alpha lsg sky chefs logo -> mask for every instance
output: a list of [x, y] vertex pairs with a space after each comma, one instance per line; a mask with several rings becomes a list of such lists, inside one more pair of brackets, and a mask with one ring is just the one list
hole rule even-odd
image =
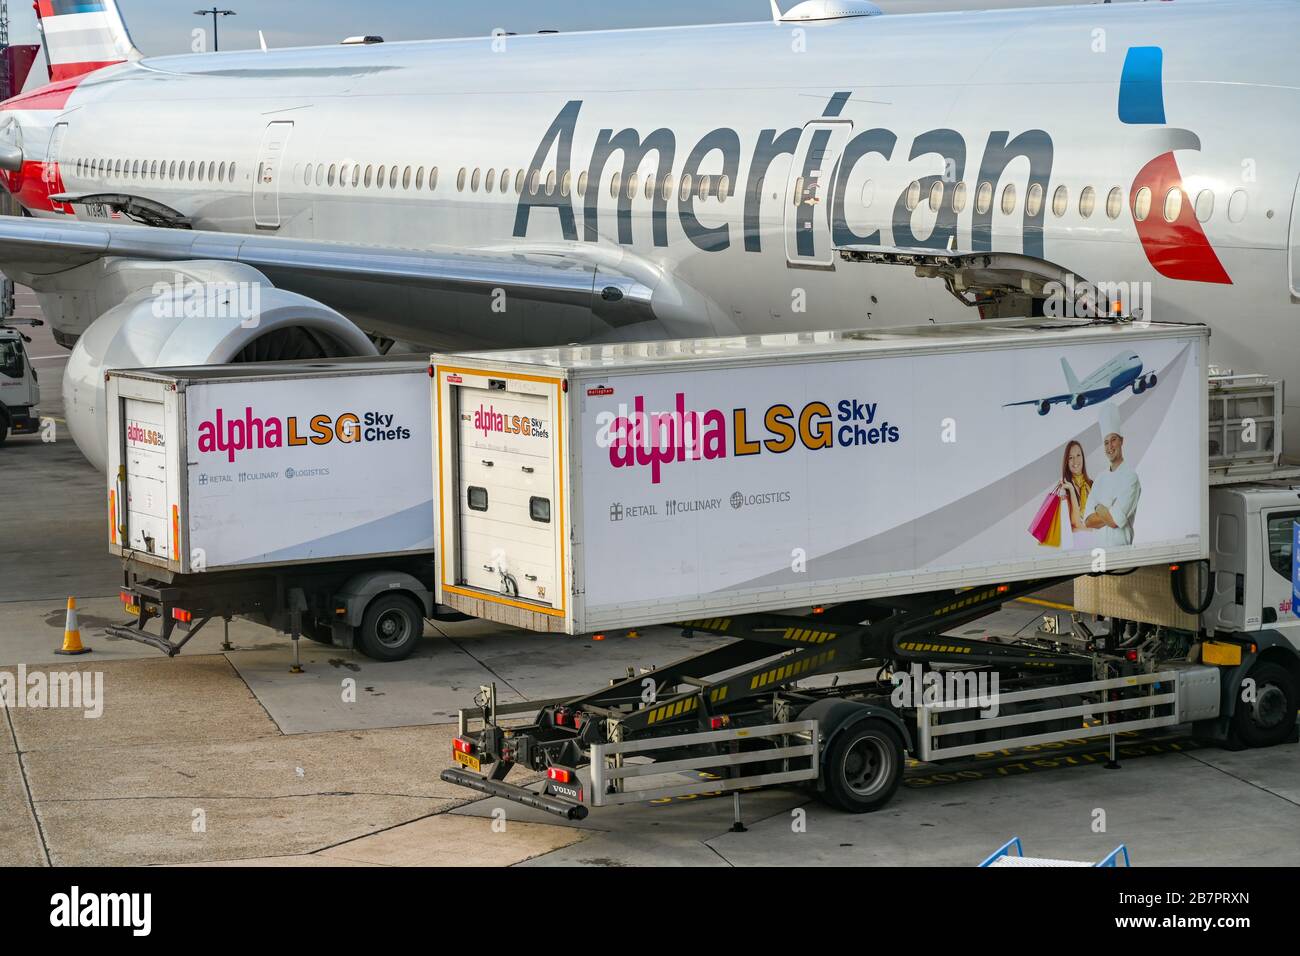
[[770, 454], [784, 454], [801, 449], [814, 453], [839, 448], [867, 448], [898, 443], [902, 437], [900, 427], [886, 421], [878, 403], [854, 398], [808, 402], [797, 409], [792, 405], [778, 402], [755, 414], [745, 408], [737, 408], [728, 413], [716, 408], [700, 411], [687, 408], [686, 394], [678, 392], [673, 410], [647, 410], [645, 396], [636, 395], [631, 411], [626, 405], [597, 415], [597, 444], [608, 449], [609, 462], [615, 469], [649, 468], [652, 485], [661, 483], [665, 468], [677, 464]]
[[344, 413], [334, 416], [323, 414], [299, 417], [258, 416], [252, 407], [245, 407], [241, 413], [228, 418], [224, 409], [217, 409], [213, 420], [201, 422], [198, 428], [198, 451], [203, 454], [224, 453], [230, 463], [234, 463], [240, 451], [328, 445], [332, 443], [360, 444], [411, 440], [412, 430], [399, 421], [396, 414], [384, 412]]

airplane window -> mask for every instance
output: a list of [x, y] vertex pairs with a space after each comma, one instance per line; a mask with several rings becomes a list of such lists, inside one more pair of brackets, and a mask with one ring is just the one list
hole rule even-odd
[[371, 187], [373, 183], [373, 177], [374, 171], [373, 164], [368, 164], [365, 169], [363, 180], [363, 184], [367, 188]]
[[661, 193], [662, 197], [665, 202], [671, 198], [675, 181], [672, 176], [665, 176], [662, 181], [661, 186]]
[[[411, 184], [412, 176], [412, 167], [406, 166], [403, 171], [402, 184], [403, 189], [409, 189]], [[491, 188], [491, 171], [489, 171], [489, 182], [487, 188], [490, 192]]]
[[346, 185], [353, 164], [344, 162], [346, 163], [341, 164], [339, 172], [339, 185], [342, 186]]
[[557, 179], [555, 170], [551, 170], [547, 175], [545, 192], [548, 197], [554, 195], [556, 186]]
[[967, 184], [963, 181], [956, 184], [953, 190], [952, 195], [951, 205], [953, 213], [959, 213], [963, 212], [967, 204]]
[[303, 183], [306, 186], [310, 186], [312, 182], [313, 164], [309, 163], [305, 165]]
[[[875, 189], [874, 181], [868, 179], [864, 184], [862, 188], [861, 201], [863, 208], [869, 208], [874, 199]], [[761, 198], [763, 184], [760, 182], [757, 191]]]
[[1133, 199], [1134, 206], [1133, 211], [1136, 221], [1141, 222], [1146, 220], [1149, 216], [1151, 205], [1151, 191], [1148, 187], [1144, 186], [1138, 189]]
[[152, 179], [157, 178], [158, 168], [158, 162], [153, 160], [150, 164], [149, 177]]
[[566, 198], [570, 196], [572, 184], [572, 172], [566, 170], [566, 171], [561, 181], [561, 195]]
[[[457, 192], [463, 192], [468, 174], [467, 168], [461, 167], [457, 176]], [[381, 181], [383, 170], [381, 166]]]
[[[398, 182], [398, 167], [395, 165], [390, 167], [389, 178], [389, 187], [396, 189]], [[478, 170], [476, 168], [475, 173], [477, 177]], [[478, 188], [476, 184], [474, 188]]]
[[1171, 223], [1177, 220], [1181, 214], [1183, 197], [1182, 190], [1178, 187], [1174, 187], [1169, 190], [1165, 198], [1164, 217], [1166, 221]]
[[477, 192], [479, 188], [481, 180], [481, 168], [475, 168], [471, 176], [470, 187], [472, 192]]
[[1000, 208], [1003, 214], [1009, 215], [1014, 212], [1016, 204], [1016, 190], [1014, 184], [1008, 183], [1004, 188], [1001, 199]]
[[1205, 222], [1209, 220], [1213, 214], [1215, 201], [1215, 197], [1213, 191], [1209, 189], [1205, 189], [1198, 193], [1195, 205], [1196, 216], [1199, 222]]
[[198, 167], [198, 180], [201, 182], [205, 181], [205, 175], [206, 163], [200, 163]]
[[360, 185], [362, 169], [360, 163], [353, 164], [351, 184], [354, 188]]
[[620, 195], [622, 181], [620, 172], [616, 171], [613, 175], [610, 185], [610, 194], [611, 198], [616, 198]]
[[528, 187], [529, 193], [534, 196], [537, 196], [541, 183], [541, 177], [540, 170], [535, 169], [531, 173], [529, 178]]
[[1241, 189], [1236, 189], [1229, 198], [1228, 211], [1228, 217], [1230, 222], [1235, 223], [1239, 223], [1244, 220], [1248, 207], [1248, 196], [1245, 190]]
[[514, 184], [514, 191], [516, 195], [522, 194], [525, 177], [525, 170], [521, 169], [516, 172]]
[[640, 183], [637, 174], [633, 173], [628, 178], [626, 186], [626, 190], [628, 199], [634, 199], [638, 192]]
[[485, 192], [489, 193], [494, 192], [496, 180], [496, 173], [495, 168], [490, 168], [487, 172], [485, 180], [484, 189]]
[[[914, 211], [920, 203], [921, 186], [919, 182], [914, 180], [909, 186], [905, 198], [905, 207], [908, 212]], [[801, 188], [797, 190], [797, 196], [803, 193]]]
[[[331, 164], [328, 170], [327, 177], [327, 184], [332, 187], [335, 183], [337, 171], [337, 167], [335, 164]], [[261, 177], [259, 173], [259, 180]]]
[[1122, 209], [1122, 190], [1118, 187], [1113, 187], [1108, 194], [1106, 206], [1106, 213], [1108, 217], [1113, 220], [1118, 218]]
[[176, 161], [171, 161], [169, 167], [168, 179], [176, 180], [177, 175], [177, 165]]
[[228, 181], [233, 183], [235, 180], [235, 176], [236, 164], [232, 162], [229, 166], [228, 171]]
[[187, 179], [194, 180], [195, 176], [196, 164], [192, 160], [189, 164], [188, 169]]
[[944, 188], [944, 183], [940, 180], [935, 182], [932, 186], [929, 195], [928, 203], [931, 210], [937, 212], [941, 207], [943, 202]]
[[1092, 215], [1095, 209], [1096, 195], [1095, 189], [1090, 185], [1083, 188], [1080, 194], [1079, 203], [1079, 213], [1082, 218], [1087, 219]]
[[679, 191], [679, 196], [683, 199], [689, 199], [692, 192], [693, 182], [693, 177], [688, 173], [684, 173], [681, 179]]
[[418, 166], [416, 172], [415, 187], [417, 191], [423, 188], [424, 182], [425, 168], [422, 166]]
[[140, 166], [139, 160], [135, 160], [133, 163], [132, 169], [130, 174], [132, 178], [138, 178], [139, 174]]
[[431, 191], [435, 191], [438, 179], [438, 167], [434, 166], [430, 169], [428, 181], [428, 189]]
[[697, 191], [697, 199], [702, 200], [707, 199], [710, 193], [711, 185], [711, 177], [707, 175], [699, 176]]
[[222, 162], [219, 167], [218, 180], [221, 181], [225, 181], [226, 177], [226, 163]]
[[579, 176], [577, 186], [577, 191], [578, 195], [585, 197], [587, 190], [589, 180], [588, 173], [584, 171]]
[[317, 166], [315, 181], [316, 186], [318, 187], [323, 186], [326, 166], [322, 163]]
[[657, 181], [656, 176], [653, 172], [646, 175], [644, 186], [644, 195], [646, 199], [653, 199], [656, 194], [656, 189]]
[[1043, 194], [1042, 186], [1038, 183], [1034, 183], [1030, 187], [1027, 193], [1026, 200], [1026, 213], [1032, 218], [1037, 217], [1042, 210]]
[[976, 210], [977, 214], [983, 215], [988, 213], [991, 207], [993, 189], [992, 184], [986, 181], [980, 185], [977, 191], [976, 204]]
[[717, 192], [717, 196], [719, 200], [724, 202], [730, 197], [731, 191], [731, 182], [729, 177], [725, 174], [720, 177]]
[[1062, 184], [1054, 191], [1052, 203], [1052, 210], [1055, 217], [1060, 218], [1064, 216], [1068, 208], [1068, 188]]

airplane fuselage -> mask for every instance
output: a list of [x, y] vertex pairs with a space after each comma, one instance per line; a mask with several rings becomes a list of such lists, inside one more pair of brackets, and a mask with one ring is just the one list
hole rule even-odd
[[[11, 184], [35, 215], [111, 217], [106, 207], [52, 203], [49, 195], [129, 194], [182, 213], [196, 229], [323, 239], [414, 249], [511, 250], [600, 260], [656, 286], [658, 327], [616, 331], [626, 338], [875, 326], [976, 318], [935, 283], [919, 283], [906, 269], [840, 262], [834, 248], [846, 245], [1013, 251], [1059, 263], [1092, 282], [1150, 285], [1149, 319], [1210, 322], [1214, 361], [1285, 376], [1300, 357], [1293, 328], [1300, 315], [1293, 206], [1300, 167], [1300, 93], [1292, 69], [1300, 6], [1267, 0], [1243, 6], [1182, 0], [1176, 3], [880, 17], [803, 25], [770, 23], [160, 57], [99, 70], [59, 93], [13, 101], [32, 168]], [[507, 313], [497, 321], [370, 284], [299, 284], [294, 290], [318, 297], [372, 332], [419, 344], [481, 346], [600, 339], [617, 334], [589, 316], [560, 328], [529, 327]]]

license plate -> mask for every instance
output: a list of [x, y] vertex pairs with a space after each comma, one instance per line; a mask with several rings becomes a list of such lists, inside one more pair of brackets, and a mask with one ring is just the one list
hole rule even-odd
[[467, 768], [477, 772], [481, 771], [481, 762], [477, 757], [457, 751], [453, 751], [453, 756], [455, 761], [467, 767]]
[[135, 604], [125, 605], [125, 612], [132, 616], [139, 616], [140, 612], [140, 606]]

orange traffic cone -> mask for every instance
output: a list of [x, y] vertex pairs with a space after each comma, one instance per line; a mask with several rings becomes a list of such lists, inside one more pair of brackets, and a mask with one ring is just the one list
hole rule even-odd
[[81, 640], [77, 618], [75, 597], [69, 596], [67, 604], [67, 614], [64, 637], [61, 649], [55, 650], [57, 654], [70, 656], [90, 653], [92, 649], [83, 646]]

